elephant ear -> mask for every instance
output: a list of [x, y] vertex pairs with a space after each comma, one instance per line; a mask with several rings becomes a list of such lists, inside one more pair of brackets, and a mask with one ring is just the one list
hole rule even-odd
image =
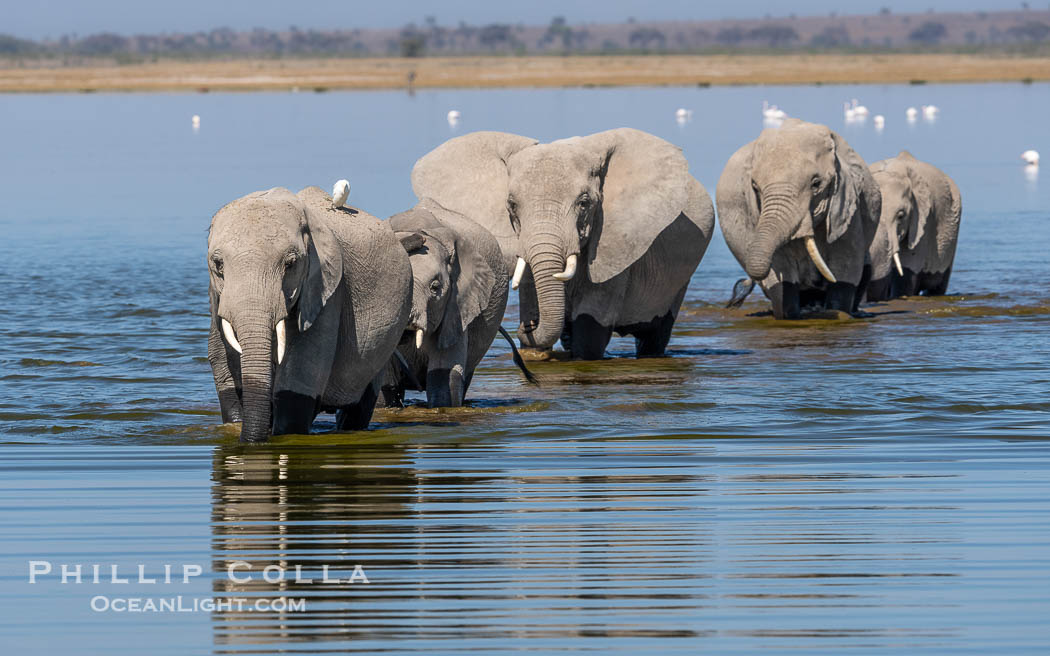
[[408, 253], [412, 253], [420, 249], [424, 246], [425, 240], [424, 236], [419, 232], [395, 232], [395, 235]]
[[861, 180], [871, 175], [866, 164], [847, 142], [836, 133], [829, 131], [832, 137], [836, 166], [836, 175], [830, 198], [827, 218], [828, 242], [833, 242], [845, 234], [858, 210], [862, 195]]
[[643, 255], [661, 232], [681, 215], [689, 201], [690, 178], [688, 163], [679, 148], [653, 135], [631, 128], [620, 128], [582, 137], [576, 137], [555, 143], [573, 143], [592, 150], [604, 159], [600, 227], [591, 238], [588, 256], [588, 274], [592, 282], [601, 283], [621, 273]]
[[[923, 237], [932, 207], [932, 196], [930, 186], [922, 175], [918, 172], [914, 166], [908, 165], [906, 168], [914, 201], [912, 210], [909, 217], [907, 249], [912, 250], [916, 248]], [[913, 159], [908, 153], [909, 158]]]
[[438, 346], [442, 349], [448, 349], [462, 339], [462, 335], [487, 306], [496, 280], [496, 276], [489, 263], [468, 241], [450, 228], [426, 229], [425, 236], [439, 240], [449, 254], [450, 294], [438, 334]]
[[495, 236], [506, 259], [511, 260], [518, 254], [517, 237], [512, 227], [507, 209], [509, 182], [507, 160], [516, 153], [539, 142], [530, 138], [504, 132], [473, 132], [447, 141], [419, 159], [413, 168], [411, 176], [413, 189], [419, 199], [431, 198], [444, 207], [464, 215], [484, 227]]
[[303, 205], [305, 215], [304, 232], [306, 239], [308, 262], [308, 270], [305, 284], [298, 302], [299, 314], [298, 318], [299, 330], [304, 331], [310, 328], [341, 282], [343, 276], [342, 247], [331, 226], [333, 222], [353, 220], [355, 210], [348, 208], [332, 209], [331, 197], [318, 187], [309, 187], [299, 192], [298, 197]]

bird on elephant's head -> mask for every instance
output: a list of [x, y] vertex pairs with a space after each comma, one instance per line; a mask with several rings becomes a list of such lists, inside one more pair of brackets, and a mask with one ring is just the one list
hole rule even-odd
[[[688, 163], [677, 147], [650, 134], [625, 128], [543, 144], [525, 137], [500, 132], [477, 132], [448, 141], [418, 161], [411, 177], [418, 196], [428, 196], [482, 224], [498, 239], [520, 295], [522, 318], [518, 336], [524, 346], [546, 349], [571, 331], [574, 357], [600, 357], [612, 330], [630, 325], [643, 332], [662, 319], [658, 350], [661, 354], [680, 302], [678, 297], [706, 249], [714, 219], [710, 198], [688, 171]], [[682, 251], [646, 267], [635, 265], [652, 251], [661, 234]], [[636, 303], [625, 291], [632, 281], [636, 290], [648, 285], [666, 290], [667, 299], [657, 294]], [[605, 335], [594, 346], [579, 339], [585, 330]]]
[[[774, 312], [777, 316], [797, 314], [797, 308], [784, 309], [786, 305], [797, 305], [798, 290], [818, 289], [827, 293], [829, 306], [849, 312], [854, 309], [863, 275], [867, 247], [874, 235], [880, 204], [878, 189], [864, 162], [843, 139], [826, 127], [791, 118], [779, 129], [765, 129], [758, 138], [733, 154], [720, 178], [717, 195], [721, 226], [731, 251], [752, 280], [762, 283], [764, 291], [774, 299]], [[785, 284], [791, 287], [792, 303], [782, 300]]]

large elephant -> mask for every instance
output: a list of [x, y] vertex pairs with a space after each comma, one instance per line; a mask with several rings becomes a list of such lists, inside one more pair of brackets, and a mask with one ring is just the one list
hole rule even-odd
[[[758, 282], [771, 302], [775, 318], [798, 318], [807, 304], [847, 312], [855, 312], [871, 269], [866, 262], [868, 249], [877, 228], [881, 202], [878, 187], [862, 158], [837, 134], [824, 126], [789, 118], [781, 128], [764, 129], [758, 138], [732, 154], [715, 189], [720, 223], [728, 247], [753, 282]], [[735, 302], [740, 302], [746, 294], [735, 294]]]
[[710, 241], [714, 220], [711, 198], [690, 172], [680, 149], [661, 139], [637, 130], [624, 128], [542, 144], [523, 136], [497, 132], [477, 132], [451, 139], [418, 160], [412, 174], [413, 189], [420, 198], [429, 197], [483, 225], [498, 239], [519, 296], [521, 321], [518, 332], [521, 346], [549, 350], [559, 339], [573, 358], [601, 359], [613, 332], [634, 336], [637, 357], [663, 355], [688, 284]]
[[[507, 303], [509, 277], [498, 242], [480, 225], [430, 199], [423, 199], [415, 208], [391, 217], [388, 222], [409, 254], [413, 277], [412, 303], [405, 336], [398, 348], [404, 364], [389, 366], [383, 385], [383, 404], [396, 407], [402, 405], [405, 388], [425, 390], [429, 407], [461, 407], [476, 369], [500, 329]], [[515, 351], [515, 361], [529, 374]]]
[[333, 207], [331, 197], [315, 186], [295, 194], [282, 187], [254, 193], [227, 204], [213, 216], [208, 238], [211, 314], [209, 354], [224, 423], [242, 421], [241, 441], [264, 441], [272, 434], [307, 433], [318, 412], [336, 412], [338, 430], [365, 429], [371, 417], [379, 388], [378, 376], [391, 356], [407, 322], [410, 308], [411, 272], [408, 256], [388, 225], [360, 210]]
[[877, 162], [871, 166], [872, 173], [881, 190], [882, 206], [878, 230], [869, 250], [872, 267], [872, 279], [867, 288], [867, 300], [880, 301], [900, 296], [927, 295], [943, 295], [947, 289], [955, 254], [962, 209], [960, 192], [953, 180], [934, 166], [916, 159], [906, 150], [895, 157]]

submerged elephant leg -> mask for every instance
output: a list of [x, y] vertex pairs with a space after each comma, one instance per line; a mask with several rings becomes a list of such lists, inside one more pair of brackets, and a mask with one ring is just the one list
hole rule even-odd
[[367, 386], [358, 402], [340, 408], [336, 414], [336, 429], [340, 431], [354, 431], [367, 429], [372, 417], [378, 396], [377, 388], [380, 381], [374, 381]]
[[317, 399], [306, 395], [288, 391], [278, 391], [273, 402], [273, 435], [288, 434], [308, 434], [319, 409]]
[[467, 385], [466, 364], [467, 350], [465, 334], [464, 338], [447, 349], [437, 351], [431, 354], [426, 379], [426, 390], [428, 407], [457, 407], [462, 406]]
[[657, 357], [663, 356], [671, 336], [675, 320], [673, 313], [669, 312], [664, 315], [655, 319], [645, 327], [630, 331], [635, 338], [636, 358]]
[[857, 286], [849, 283], [841, 282], [829, 284], [825, 299], [825, 308], [828, 310], [835, 310], [847, 313], [851, 313], [855, 310], [857, 291]]
[[784, 281], [773, 285], [769, 290], [769, 296], [772, 306], [774, 318], [779, 319], [798, 319], [801, 315], [799, 291], [798, 284], [796, 283]]
[[872, 266], [869, 264], [865, 264], [862, 274], [861, 280], [856, 289], [854, 296], [852, 308], [849, 312], [854, 313], [858, 312], [861, 299], [865, 296], [872, 277]]
[[918, 294], [919, 290], [919, 277], [918, 273], [908, 268], [904, 268], [904, 276], [897, 276], [897, 286], [896, 291], [898, 296], [914, 296]]
[[592, 360], [599, 360], [604, 358], [606, 348], [612, 336], [612, 328], [601, 325], [598, 321], [588, 314], [582, 314], [572, 320], [570, 353], [573, 359]]
[[892, 274], [886, 277], [870, 280], [866, 288], [866, 297], [868, 302], [877, 302], [889, 300], [892, 296], [893, 285]]
[[946, 270], [939, 273], [935, 273], [923, 274], [921, 289], [928, 296], [938, 296], [946, 294], [951, 271], [951, 266]]

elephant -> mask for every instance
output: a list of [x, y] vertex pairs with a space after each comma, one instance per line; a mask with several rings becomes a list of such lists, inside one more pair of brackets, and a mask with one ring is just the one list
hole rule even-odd
[[943, 295], [947, 289], [956, 249], [962, 209], [960, 192], [953, 180], [934, 166], [918, 160], [907, 151], [901, 151], [896, 157], [876, 162], [870, 169], [881, 191], [882, 203], [881, 216], [875, 238], [868, 251], [872, 266], [872, 279], [867, 288], [867, 301], [880, 301], [901, 296], [928, 295]]
[[715, 189], [719, 221], [728, 248], [750, 277], [738, 283], [729, 306], [740, 305], [757, 281], [770, 301], [775, 319], [799, 319], [803, 307], [816, 304], [826, 309], [855, 313], [871, 271], [866, 252], [876, 233], [882, 198], [867, 165], [842, 137], [825, 126], [790, 118], [779, 128], [764, 129], [758, 138], [736, 151], [729, 160]]
[[[383, 386], [383, 406], [402, 407], [406, 387], [426, 392], [428, 407], [460, 407], [476, 369], [500, 329], [507, 303], [509, 277], [499, 245], [493, 236], [480, 225], [430, 199], [423, 199], [415, 208], [388, 218], [388, 222], [408, 253], [413, 275], [412, 300], [406, 332], [399, 347], [401, 367], [390, 365]], [[514, 359], [530, 381], [535, 382], [511, 342]]]
[[602, 359], [613, 333], [634, 336], [636, 357], [663, 356], [687, 286], [709, 243], [714, 225], [714, 210], [708, 192], [689, 174], [688, 163], [679, 148], [651, 134], [626, 127], [542, 144], [531, 138], [503, 132], [476, 132], [451, 139], [417, 160], [412, 173], [413, 189], [419, 198], [428, 197], [482, 225], [497, 238], [512, 276], [512, 288], [518, 289], [520, 314], [518, 336], [521, 347], [548, 352], [558, 340], [573, 359]]
[[271, 434], [308, 433], [318, 412], [335, 412], [337, 430], [366, 429], [372, 415], [380, 385], [379, 375], [395, 349], [408, 319], [411, 299], [411, 269], [407, 253], [387, 224], [357, 208], [334, 207], [331, 198], [318, 187], [308, 187], [296, 194], [282, 187], [253, 193], [225, 205], [211, 219], [207, 252], [211, 321], [208, 351], [224, 423], [241, 421], [240, 439], [244, 442], [266, 441]]

